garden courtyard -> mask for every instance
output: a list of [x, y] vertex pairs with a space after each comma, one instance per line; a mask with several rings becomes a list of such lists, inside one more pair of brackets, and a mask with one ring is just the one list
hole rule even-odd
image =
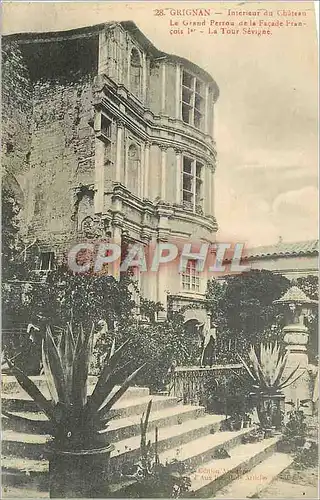
[[317, 498], [318, 432], [318, 282], [315, 276], [300, 277], [294, 282], [270, 271], [257, 270], [209, 281], [204, 305], [211, 321], [210, 329], [191, 328], [186, 320], [184, 308], [168, 308], [160, 322], [158, 314], [164, 306], [143, 297], [129, 273], [116, 279], [108, 274], [73, 274], [62, 264], [43, 277], [35, 278], [20, 250], [16, 228], [12, 227], [4, 247], [5, 272], [2, 285], [3, 305], [2, 380], [2, 497], [99, 498], [201, 497], [214, 498]]

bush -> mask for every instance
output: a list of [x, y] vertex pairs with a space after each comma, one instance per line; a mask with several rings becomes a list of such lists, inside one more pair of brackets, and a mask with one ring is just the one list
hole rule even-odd
[[142, 372], [136, 377], [135, 382], [137, 385], [149, 387], [153, 392], [164, 390], [169, 382], [168, 373], [173, 363], [183, 364], [187, 363], [191, 363], [197, 354], [194, 349], [194, 341], [185, 329], [183, 323], [183, 316], [176, 312], [171, 318], [162, 323], [151, 322], [143, 324], [136, 321], [126, 327], [126, 325], [120, 326], [117, 332], [110, 331], [100, 337], [96, 345], [95, 353], [97, 357], [103, 359], [104, 354], [110, 347], [115, 336], [117, 345], [129, 338], [131, 339], [130, 347], [128, 353], [128, 366], [124, 368], [129, 372], [133, 365], [138, 365], [147, 361], [147, 364]]
[[284, 428], [283, 434], [283, 438], [279, 444], [279, 450], [290, 453], [300, 447], [304, 446], [306, 440], [307, 430], [307, 426], [305, 422], [305, 417], [304, 413], [301, 409], [297, 408], [288, 413], [289, 419]]
[[211, 412], [228, 416], [238, 416], [243, 417], [252, 411], [255, 405], [253, 400], [251, 399], [250, 394], [252, 387], [252, 383], [248, 376], [244, 373], [240, 375], [229, 370], [226, 375], [224, 374], [215, 378], [212, 377], [205, 382], [204, 389], [204, 397], [207, 409]]
[[303, 446], [298, 448], [294, 455], [294, 466], [297, 468], [307, 468], [315, 466], [318, 466], [318, 444], [313, 441], [307, 440]]
[[122, 497], [124, 494], [126, 498], [179, 498], [189, 491], [191, 484], [190, 478], [187, 475], [187, 471], [186, 467], [183, 463], [176, 460], [174, 460], [164, 465], [162, 464], [155, 464], [149, 475], [143, 477], [137, 480], [123, 491], [121, 493]]

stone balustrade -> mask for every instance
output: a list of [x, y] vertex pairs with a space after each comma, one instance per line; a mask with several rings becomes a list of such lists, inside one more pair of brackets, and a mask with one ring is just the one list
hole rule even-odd
[[218, 383], [232, 371], [239, 373], [244, 369], [241, 363], [239, 364], [217, 365], [210, 367], [199, 367], [195, 366], [185, 367], [177, 367], [172, 372], [169, 387], [169, 394], [182, 400], [184, 404], [199, 405], [206, 404], [204, 390], [206, 382], [207, 382], [213, 379]]

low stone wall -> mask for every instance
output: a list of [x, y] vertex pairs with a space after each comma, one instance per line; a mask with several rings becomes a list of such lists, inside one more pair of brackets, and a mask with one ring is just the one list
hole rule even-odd
[[244, 369], [241, 363], [240, 364], [218, 365], [210, 367], [198, 367], [194, 366], [188, 367], [177, 367], [172, 374], [169, 389], [169, 394], [182, 400], [184, 404], [198, 405], [205, 404], [204, 397], [204, 388], [207, 381], [211, 379], [215, 379], [218, 381], [229, 372], [240, 372]]

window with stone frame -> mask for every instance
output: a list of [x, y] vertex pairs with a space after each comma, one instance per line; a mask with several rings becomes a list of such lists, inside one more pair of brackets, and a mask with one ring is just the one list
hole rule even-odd
[[39, 270], [42, 271], [50, 271], [54, 269], [55, 265], [55, 259], [54, 252], [50, 251], [51, 252], [42, 252], [40, 253], [39, 266]]
[[204, 165], [199, 161], [193, 158], [183, 156], [182, 167], [182, 203], [185, 208], [197, 213], [202, 213], [203, 209], [203, 181]]
[[142, 96], [141, 95], [142, 75], [142, 70], [141, 55], [139, 51], [135, 47], [131, 49], [130, 60], [130, 89], [132, 93], [138, 97]]
[[183, 69], [182, 77], [181, 94], [181, 116], [183, 121], [197, 128], [202, 129], [204, 124], [205, 97], [204, 92], [204, 83], [196, 77]]
[[200, 274], [198, 270], [197, 269], [197, 265], [198, 261], [196, 260], [188, 260], [186, 268], [181, 274], [182, 290], [187, 291], [201, 292], [200, 291]]
[[101, 135], [105, 138], [109, 140], [111, 139], [111, 130], [112, 123], [110, 119], [105, 115], [102, 112], [101, 117]]

